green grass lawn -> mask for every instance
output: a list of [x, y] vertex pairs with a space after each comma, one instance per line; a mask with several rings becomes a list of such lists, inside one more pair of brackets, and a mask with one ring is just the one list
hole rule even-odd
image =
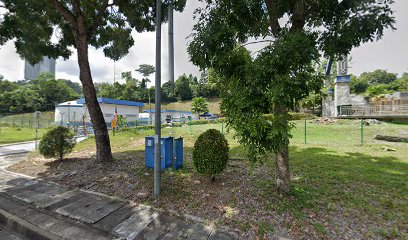
[[[0, 127], [0, 144], [4, 144], [11, 143], [28, 141], [36, 139], [35, 138], [35, 129], [33, 128], [21, 128], [13, 127], [15, 128], [9, 127]], [[45, 129], [39, 129], [39, 137], [43, 136], [41, 135], [47, 130]]]
[[177, 172], [165, 171], [162, 176], [163, 186], [162, 198], [158, 199], [148, 197], [140, 200], [138, 193], [149, 195], [152, 185], [152, 172], [144, 168], [144, 136], [153, 134], [153, 130], [120, 132], [110, 138], [116, 162], [105, 166], [86, 160], [95, 156], [94, 138], [91, 138], [77, 145], [71, 157], [79, 159], [75, 161], [68, 160], [62, 163], [44, 163], [43, 159], [23, 166], [28, 167], [43, 164], [40, 175], [44, 177], [57, 175], [66, 167], [67, 172], [77, 171], [78, 167], [84, 167], [83, 174], [79, 174], [60, 180], [64, 184], [68, 184], [73, 187], [84, 186], [90, 183], [97, 182], [91, 189], [127, 198], [162, 208], [170, 208], [207, 219], [240, 231], [244, 239], [268, 239], [268, 233], [295, 239], [314, 239], [318, 238], [335, 239], [408, 239], [408, 144], [383, 142], [374, 139], [375, 134], [408, 136], [408, 125], [400, 125], [387, 123], [364, 126], [364, 144], [361, 146], [361, 135], [360, 122], [356, 120], [343, 120], [327, 125], [317, 124], [312, 120], [307, 120], [307, 144], [304, 143], [304, 121], [295, 121], [296, 127], [292, 131], [293, 137], [290, 144], [291, 196], [279, 196], [274, 186], [274, 155], [259, 156], [263, 163], [250, 164], [245, 160], [246, 150], [233, 139], [234, 131], [226, 132], [226, 137], [229, 141], [231, 161], [225, 172], [220, 175], [217, 183], [207, 182], [195, 172], [191, 159], [191, 152], [195, 141], [199, 134], [210, 128], [222, 130], [222, 124], [193, 125], [191, 135], [189, 126], [163, 129], [163, 136], [184, 137], [185, 163], [184, 169]]
[[[37, 126], [36, 125], [36, 120], [34, 116], [34, 113], [25, 113], [23, 114], [17, 114], [13, 115], [3, 116], [0, 115], [0, 126], [7, 127], [29, 128]], [[41, 112], [41, 114], [39, 120], [39, 127], [42, 128], [47, 128], [54, 125], [54, 111], [48, 111], [46, 112]]]

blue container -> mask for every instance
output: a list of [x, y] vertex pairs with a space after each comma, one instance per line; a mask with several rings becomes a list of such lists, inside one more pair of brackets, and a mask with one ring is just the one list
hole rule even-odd
[[161, 153], [162, 157], [161, 166], [162, 164], [161, 169], [167, 168], [172, 166], [173, 152], [173, 137], [162, 137], [161, 140]]
[[[161, 139], [161, 170], [163, 170], [171, 166], [172, 165], [173, 149], [173, 138], [171, 137], [164, 137], [162, 138]], [[147, 168], [154, 168], [154, 153], [155, 139], [153, 136], [149, 136], [145, 138], [145, 164]]]
[[183, 138], [179, 137], [181, 138], [175, 139], [174, 140], [174, 147], [175, 157], [175, 161], [173, 165], [176, 170], [182, 168], [183, 166]]

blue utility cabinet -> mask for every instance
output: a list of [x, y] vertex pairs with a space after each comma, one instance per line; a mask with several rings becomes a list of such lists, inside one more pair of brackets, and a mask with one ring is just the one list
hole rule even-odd
[[161, 169], [167, 168], [172, 166], [173, 150], [173, 137], [162, 137], [161, 140], [161, 153], [162, 157], [161, 166], [162, 164]]
[[174, 139], [174, 150], [175, 160], [173, 165], [176, 170], [182, 168], [183, 166], [183, 138], [179, 137], [181, 138]]
[[[165, 170], [164, 169], [169, 167], [172, 165], [173, 149], [173, 138], [171, 137], [162, 137], [161, 140], [161, 170]], [[149, 136], [145, 138], [145, 164], [147, 168], [154, 168], [154, 153], [155, 139], [153, 136]]]

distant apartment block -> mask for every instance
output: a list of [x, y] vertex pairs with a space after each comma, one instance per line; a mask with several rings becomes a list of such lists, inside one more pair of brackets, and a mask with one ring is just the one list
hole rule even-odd
[[25, 71], [24, 78], [25, 80], [29, 80], [36, 79], [38, 75], [42, 72], [48, 72], [54, 75], [55, 77], [56, 61], [57, 60], [46, 57], [43, 57], [43, 60], [37, 64], [33, 65], [32, 65], [27, 61], [25, 61]]

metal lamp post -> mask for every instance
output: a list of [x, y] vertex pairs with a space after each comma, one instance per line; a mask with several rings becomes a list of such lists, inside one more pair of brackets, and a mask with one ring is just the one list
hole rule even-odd
[[35, 146], [35, 150], [39, 149], [38, 148], [38, 134], [39, 124], [39, 120], [41, 113], [40, 111], [36, 111], [34, 114], [34, 115], [36, 119], [36, 133]]
[[154, 157], [155, 155], [154, 164], [154, 196], [159, 195], [161, 190], [161, 113], [161, 105], [160, 107], [161, 101], [161, 0], [157, 0], [156, 3], [156, 63], [155, 86], [155, 130]]

